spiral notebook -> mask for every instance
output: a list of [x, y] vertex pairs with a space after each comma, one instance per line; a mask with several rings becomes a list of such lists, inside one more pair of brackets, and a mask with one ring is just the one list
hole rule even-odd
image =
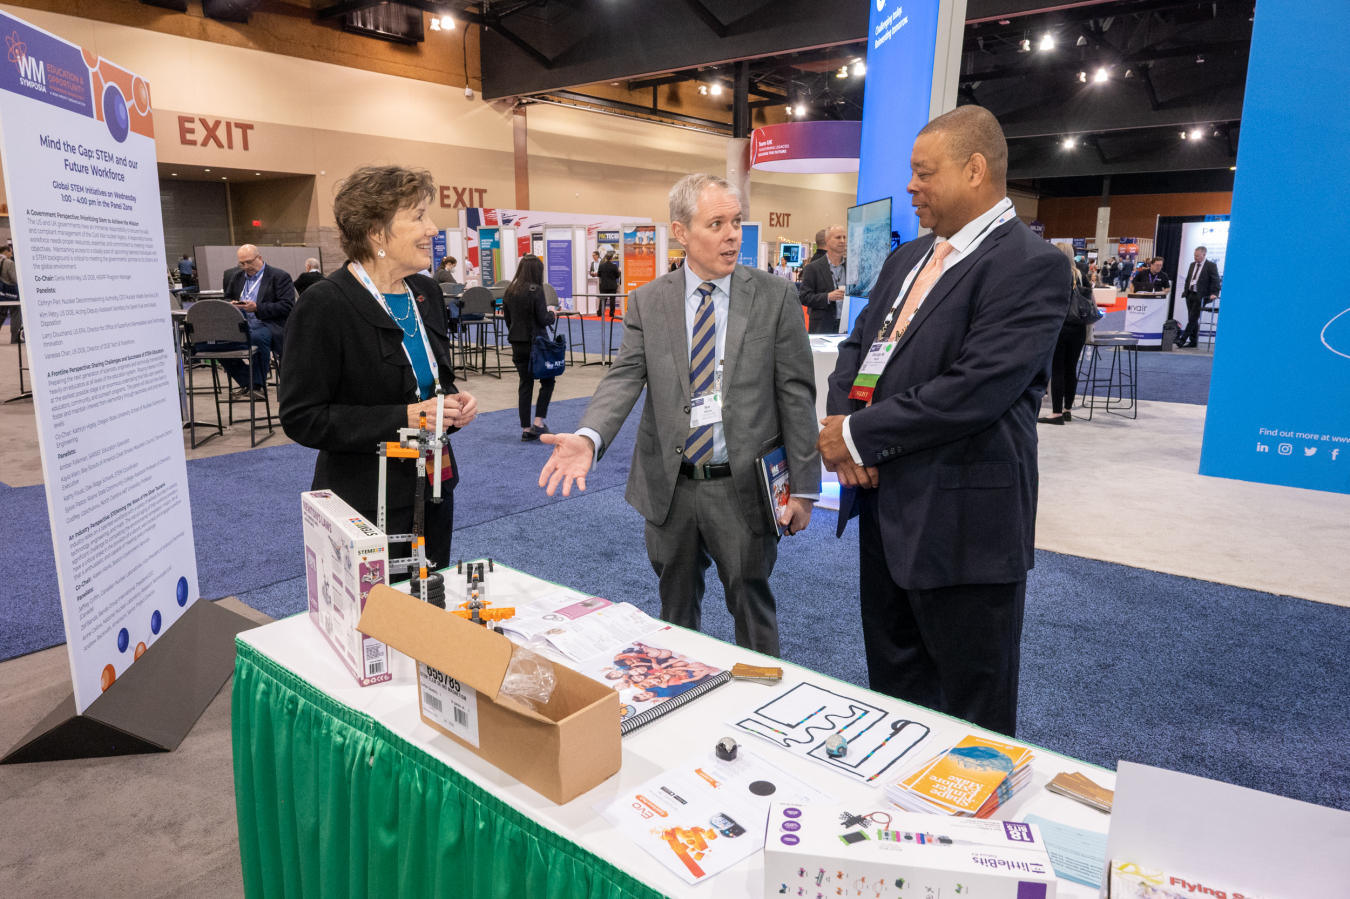
[[721, 686], [730, 680], [730, 672], [709, 666], [650, 641], [633, 641], [617, 652], [593, 659], [577, 670], [602, 683], [610, 684], [621, 694], [621, 734], [626, 735]]

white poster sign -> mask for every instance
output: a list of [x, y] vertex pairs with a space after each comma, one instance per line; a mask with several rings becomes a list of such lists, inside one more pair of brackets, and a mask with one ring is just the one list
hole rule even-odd
[[27, 23], [0, 13], [8, 60], [0, 64], [0, 142], [32, 376], [38, 433], [77, 713], [83, 711], [177, 620], [199, 593], [179, 409], [149, 85], [138, 76]]
[[[1194, 260], [1195, 249], [1203, 245], [1206, 249], [1206, 259], [1215, 263], [1222, 278], [1225, 267], [1226, 251], [1230, 222], [1226, 221], [1186, 223], [1182, 225], [1182, 236], [1174, 294], [1174, 316], [1181, 330], [1189, 323], [1189, 312], [1184, 298], [1186, 277]], [[1213, 314], [1203, 311], [1200, 324], [1201, 329], [1200, 340], [1205, 342], [1213, 328]]]

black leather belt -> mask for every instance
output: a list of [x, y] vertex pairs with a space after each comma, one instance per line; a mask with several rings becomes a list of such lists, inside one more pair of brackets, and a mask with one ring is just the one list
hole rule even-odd
[[731, 477], [731, 467], [729, 463], [709, 464], [700, 466], [696, 466], [686, 461], [682, 461], [680, 467], [680, 475], [693, 480], [710, 480]]

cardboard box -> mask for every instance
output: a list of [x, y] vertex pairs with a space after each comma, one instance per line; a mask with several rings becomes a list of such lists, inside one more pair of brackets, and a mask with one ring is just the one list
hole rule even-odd
[[326, 638], [340, 659], [362, 687], [391, 680], [389, 652], [384, 644], [357, 631], [357, 624], [372, 586], [386, 583], [388, 572], [388, 545], [386, 535], [330, 491], [312, 491], [301, 494], [307, 589], [310, 619]]
[[1254, 894], [1233, 889], [1230, 885], [1220, 884], [1212, 880], [1147, 868], [1128, 862], [1113, 860], [1110, 867], [1108, 896], [1112, 899], [1208, 899], [1260, 899]]
[[372, 589], [358, 628], [418, 662], [419, 704], [422, 721], [558, 804], [568, 802], [617, 773], [621, 765], [620, 696], [614, 689], [555, 663], [556, 685], [548, 704], [536, 713], [498, 694], [515, 646], [506, 637], [384, 585]]
[[[1037, 827], [1028, 824], [902, 812], [894, 809], [873, 812], [858, 806], [807, 805], [779, 802], [772, 805], [767, 825], [764, 863], [766, 896], [783, 894], [818, 899], [840, 895], [901, 899], [908, 897], [973, 895], [985, 899], [1056, 899], [1057, 878]], [[875, 815], [861, 822], [846, 823], [849, 816]]]

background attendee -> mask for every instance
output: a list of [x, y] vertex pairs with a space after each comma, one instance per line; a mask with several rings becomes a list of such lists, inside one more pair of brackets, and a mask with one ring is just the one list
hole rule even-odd
[[591, 278], [598, 278], [598, 269], [601, 259], [601, 255], [598, 250], [591, 253], [592, 258], [589, 264], [588, 273]]
[[195, 264], [191, 257], [185, 254], [177, 261], [177, 267], [180, 277], [180, 285], [186, 288], [196, 284], [195, 269]]
[[808, 262], [813, 262], [826, 254], [826, 245], [828, 238], [828, 227], [817, 232], [815, 236], [815, 250], [812, 256]]
[[[1052, 403], [1052, 415], [1038, 418], [1038, 422], [1061, 425], [1072, 419], [1071, 409], [1076, 395], [1078, 362], [1087, 338], [1087, 324], [1070, 320], [1067, 316], [1062, 326], [1055, 346], [1051, 369], [1050, 391]], [[1080, 273], [1076, 267], [1071, 267], [1071, 290], [1076, 291], [1085, 289]]]
[[523, 441], [535, 440], [549, 431], [545, 422], [555, 383], [555, 378], [541, 379], [535, 415], [531, 423], [531, 411], [535, 380], [531, 369], [531, 350], [534, 338], [556, 322], [556, 315], [548, 308], [546, 294], [543, 288], [544, 268], [542, 260], [533, 255], [526, 255], [520, 260], [515, 277], [504, 293], [502, 310], [507, 326], [513, 361], [518, 373], [519, 383], [518, 405]]
[[[14, 252], [12, 244], [6, 243], [0, 250], [0, 282], [12, 288], [17, 296], [17, 273], [14, 261]], [[11, 343], [16, 344], [20, 342], [20, 332], [22, 328], [22, 316], [21, 309], [17, 306], [12, 308], [9, 312]]]
[[1199, 319], [1202, 306], [1218, 298], [1220, 287], [1220, 275], [1216, 264], [1206, 259], [1207, 248], [1199, 245], [1194, 252], [1194, 261], [1190, 264], [1184, 283], [1184, 294], [1188, 315], [1188, 322], [1176, 344], [1177, 347], [1198, 347], [1198, 338]]
[[1169, 290], [1172, 285], [1170, 279], [1166, 273], [1162, 271], [1164, 260], [1162, 256], [1155, 256], [1150, 261], [1148, 265], [1137, 270], [1131, 280], [1129, 292], [1131, 294], [1142, 292], [1157, 292]]
[[295, 279], [294, 285], [297, 297], [302, 294], [312, 285], [324, 279], [319, 260], [311, 257], [305, 261], [305, 271]]
[[[840, 534], [848, 517], [860, 515], [861, 611], [871, 688], [1011, 736], [1015, 733], [1020, 646], [1027, 571], [1033, 566], [1037, 463], [1036, 416], [1048, 376], [1048, 363], [1068, 307], [1069, 262], [1019, 220], [1006, 192], [1007, 144], [993, 114], [969, 104], [932, 120], [914, 140], [908, 189], [921, 226], [934, 231], [891, 254], [829, 381], [828, 412], [818, 442], [827, 466], [837, 470], [841, 483]], [[867, 401], [858, 398], [867, 383], [855, 384], [869, 347], [883, 335], [897, 342]]]
[[439, 284], [444, 284], [448, 283], [453, 284], [459, 283], [456, 278], [454, 272], [458, 261], [455, 257], [446, 255], [442, 260], [434, 275], [434, 279]]
[[777, 264], [774, 268], [773, 273], [781, 278], [790, 279], [790, 269], [788, 265], [788, 260], [786, 256], [782, 256]]
[[[398, 440], [398, 428], [418, 426], [421, 412], [434, 429], [437, 405], [443, 406], [446, 429], [462, 428], [475, 418], [477, 403], [470, 394], [457, 392], [449, 352], [443, 294], [434, 280], [416, 273], [430, 265], [431, 241], [438, 231], [427, 210], [435, 186], [427, 171], [385, 166], [358, 168], [344, 181], [335, 198], [333, 210], [343, 250], [351, 261], [311, 288], [293, 313], [280, 393], [280, 420], [287, 435], [298, 443], [319, 450], [311, 489], [330, 489], [372, 522], [376, 520], [379, 443]], [[453, 514], [453, 490], [460, 473], [452, 452], [443, 466], [443, 503], [434, 504], [428, 489], [424, 506], [427, 555], [439, 567], [449, 563]], [[389, 460], [387, 472], [387, 533], [412, 533], [416, 474], [413, 462]], [[435, 396], [437, 382], [447, 395]]]
[[621, 275], [619, 267], [614, 261], [614, 251], [607, 251], [602, 261], [597, 265], [598, 292], [602, 295], [598, 311], [603, 318], [607, 306], [610, 316], [614, 317], [617, 300], [613, 295], [618, 294]]
[[[551, 496], [560, 484], [566, 496], [574, 479], [584, 491], [587, 472], [612, 442], [644, 389], [646, 397], [625, 498], [645, 517], [647, 553], [659, 581], [663, 620], [698, 629], [706, 567], [715, 560], [734, 625], [737, 644], [771, 655], [779, 655], [776, 605], [768, 580], [776, 561], [778, 534], [761, 482], [757, 457], [781, 440], [786, 449], [792, 495], [780, 519], [790, 535], [807, 526], [820, 480], [820, 461], [814, 450], [815, 431], [813, 362], [796, 291], [783, 281], [737, 263], [741, 240], [739, 195], [724, 179], [690, 174], [670, 190], [670, 235], [687, 249], [686, 266], [637, 289], [629, 298], [622, 345], [612, 369], [600, 383], [576, 433], [542, 436], [556, 447], [539, 480]], [[719, 383], [725, 406], [711, 401]], [[694, 418], [693, 407], [713, 414]]]
[[[240, 269], [225, 291], [225, 297], [243, 312], [248, 322], [250, 333], [249, 343], [260, 348], [261, 365], [255, 365], [252, 388], [255, 392], [263, 389], [273, 356], [279, 361], [283, 357], [286, 326], [296, 298], [295, 287], [289, 275], [283, 270], [266, 265], [256, 246], [246, 243], [238, 249], [237, 254]], [[247, 392], [248, 365], [240, 360], [223, 360], [222, 365], [234, 380], [241, 385], [241, 392]]]
[[809, 311], [809, 332], [815, 334], [838, 334], [841, 306], [845, 296], [845, 252], [847, 245], [846, 227], [836, 224], [825, 229], [824, 253], [801, 268], [799, 293], [801, 302]]

